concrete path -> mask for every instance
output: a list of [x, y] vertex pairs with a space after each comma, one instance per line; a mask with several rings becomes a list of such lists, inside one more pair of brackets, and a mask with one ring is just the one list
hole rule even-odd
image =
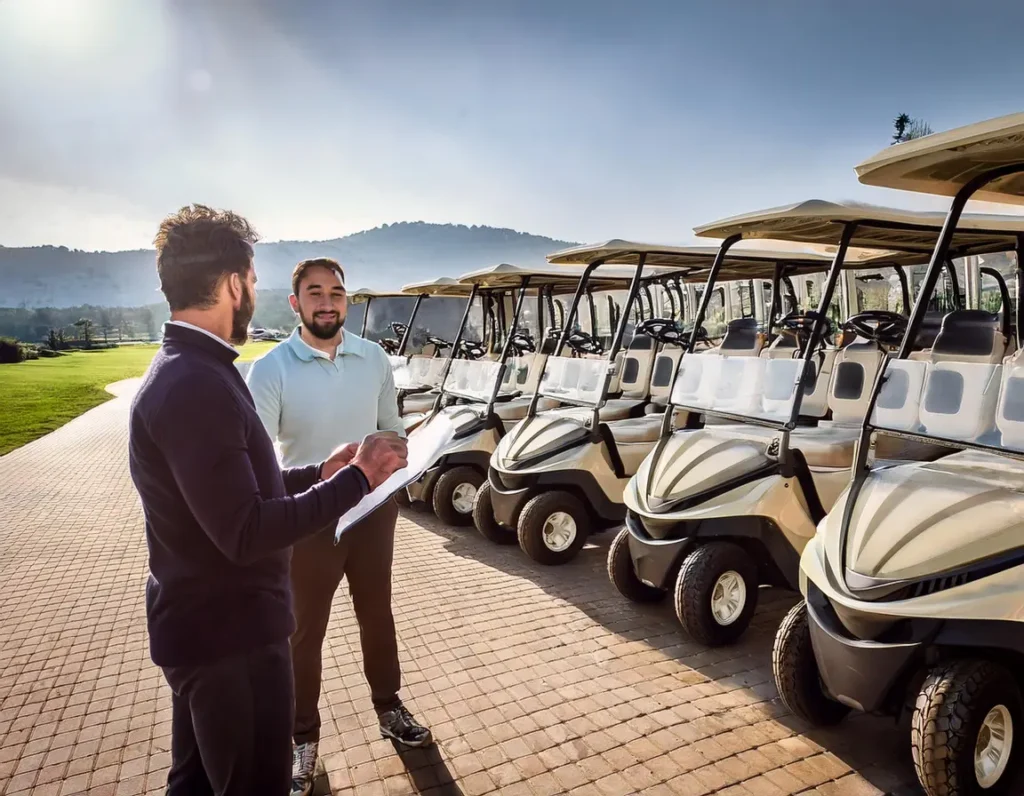
[[[752, 633], [737, 647], [708, 651], [682, 637], [669, 605], [637, 607], [620, 598], [603, 574], [607, 534], [565, 568], [540, 568], [514, 548], [496, 548], [471, 530], [443, 528], [434, 519], [413, 510], [401, 520], [396, 544], [395, 603], [407, 703], [435, 731], [437, 749], [400, 754], [378, 736], [361, 666], [358, 635], [347, 593], [338, 593], [325, 653], [323, 750], [331, 787], [336, 794], [669, 794], [741, 796], [915, 794], [907, 731], [884, 721], [860, 716], [829, 732], [809, 732], [778, 703], [770, 672], [770, 640], [792, 597], [765, 592]], [[139, 503], [127, 473], [126, 418], [131, 389], [118, 385], [118, 397], [35, 442], [0, 459], [0, 794], [161, 794], [169, 758], [170, 699], [160, 673], [148, 659], [143, 599], [147, 560]]]

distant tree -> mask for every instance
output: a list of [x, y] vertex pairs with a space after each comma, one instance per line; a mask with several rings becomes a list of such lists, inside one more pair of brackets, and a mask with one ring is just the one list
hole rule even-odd
[[47, 344], [50, 349], [54, 351], [57, 351], [64, 347], [61, 338], [63, 333], [62, 330], [51, 328], [47, 335]]
[[156, 336], [156, 330], [152, 310], [148, 307], [144, 307], [139, 314], [140, 320], [146, 330], [146, 332], [150, 341], [154, 340]]
[[100, 331], [103, 335], [105, 344], [109, 344], [109, 332], [113, 327], [113, 323], [111, 314], [106, 308], [101, 308], [99, 311], [99, 323]]
[[94, 324], [92, 320], [87, 318], [82, 318], [72, 324], [79, 330], [79, 339], [82, 340], [87, 348], [91, 347], [92, 339], [92, 329]]
[[912, 118], [907, 113], [901, 113], [893, 120], [894, 132], [892, 144], [900, 143], [933, 134], [933, 130], [925, 120]]

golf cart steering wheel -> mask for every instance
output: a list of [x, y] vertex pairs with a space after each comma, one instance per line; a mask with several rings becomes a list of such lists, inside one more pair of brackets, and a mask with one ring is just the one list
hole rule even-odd
[[684, 344], [684, 334], [676, 320], [661, 318], [651, 318], [640, 323], [635, 330], [635, 334], [640, 334], [652, 337], [657, 343], [680, 345]]
[[859, 336], [871, 341], [889, 345], [896, 345], [902, 340], [908, 325], [908, 318], [898, 313], [881, 310], [872, 310], [859, 313], [848, 319], [844, 324], [844, 328], [849, 328]]
[[458, 344], [459, 352], [465, 359], [476, 360], [484, 356], [486, 352], [482, 341], [463, 340]]
[[526, 353], [533, 353], [537, 350], [534, 339], [528, 332], [521, 330], [516, 330], [512, 335], [509, 342], [511, 348], [515, 354], [520, 356]]
[[585, 331], [579, 330], [573, 330], [566, 341], [570, 348], [577, 353], [584, 354], [602, 354], [604, 351], [601, 341]]
[[399, 341], [403, 339], [408, 331], [408, 325], [395, 321], [390, 323], [390, 327], [395, 334]]
[[822, 323], [822, 339], [830, 338], [833, 333], [833, 326], [831, 320], [815, 311], [795, 311], [784, 316], [777, 322], [777, 326], [797, 334], [810, 334], [816, 322], [820, 319]]
[[379, 341], [379, 345], [383, 348], [388, 355], [397, 355], [400, 347], [400, 339], [397, 340], [393, 338], [381, 338]]
[[452, 347], [452, 343], [435, 336], [431, 335], [427, 337], [427, 342], [435, 346], [439, 352]]

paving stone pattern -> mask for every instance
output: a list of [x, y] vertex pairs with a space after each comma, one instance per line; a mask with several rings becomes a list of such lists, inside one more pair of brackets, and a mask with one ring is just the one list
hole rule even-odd
[[[405, 512], [397, 534], [394, 597], [407, 704], [431, 726], [439, 743], [432, 750], [399, 753], [378, 735], [361, 667], [357, 628], [346, 592], [337, 597], [325, 652], [322, 751], [333, 794], [533, 794], [670, 794], [738, 796], [916, 794], [906, 730], [881, 719], [857, 717], [828, 732], [811, 731], [789, 714], [777, 699], [770, 672], [770, 647], [775, 628], [794, 597], [765, 591], [752, 631], [738, 646], [710, 651], [683, 638], [668, 604], [641, 608], [624, 601], [607, 581], [603, 563], [610, 534], [601, 534], [571, 565], [546, 569], [527, 560], [518, 549], [493, 546], [471, 530], [449, 529], [416, 510]], [[139, 503], [127, 473], [126, 394], [0, 461], [0, 795], [162, 794], [169, 757], [169, 691], [148, 657], [143, 600], [147, 561]]]

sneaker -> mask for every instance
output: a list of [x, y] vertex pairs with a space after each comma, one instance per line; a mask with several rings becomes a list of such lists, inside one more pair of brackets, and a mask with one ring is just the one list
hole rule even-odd
[[316, 765], [318, 757], [318, 742], [308, 742], [293, 746], [293, 766], [291, 792], [291, 796], [309, 796], [313, 793]]
[[389, 738], [408, 747], [423, 747], [432, 744], [432, 735], [429, 729], [418, 724], [404, 705], [399, 705], [396, 709], [380, 714], [379, 718], [382, 737]]

